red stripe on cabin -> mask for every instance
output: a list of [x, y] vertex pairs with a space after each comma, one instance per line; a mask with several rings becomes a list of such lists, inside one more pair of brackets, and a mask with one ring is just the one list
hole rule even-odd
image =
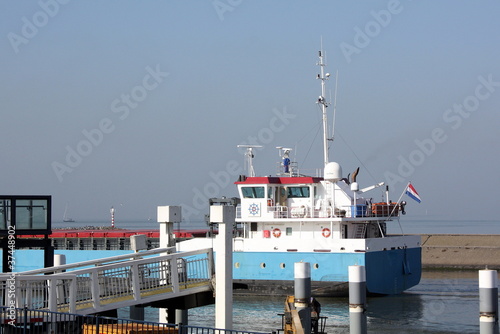
[[234, 184], [303, 184], [318, 183], [324, 179], [320, 177], [248, 177], [243, 181], [238, 181]]

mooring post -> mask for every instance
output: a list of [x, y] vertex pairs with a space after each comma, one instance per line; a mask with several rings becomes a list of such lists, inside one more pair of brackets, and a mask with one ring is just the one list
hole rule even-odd
[[348, 270], [349, 274], [349, 304], [350, 326], [350, 334], [365, 334], [367, 333], [366, 304], [366, 276], [365, 267], [363, 266], [353, 265], [355, 266], [349, 266]]
[[216, 313], [215, 326], [222, 329], [232, 330], [233, 324], [233, 292], [232, 288], [233, 282], [233, 272], [232, 268], [233, 256], [232, 237], [233, 225], [235, 221], [235, 206], [231, 205], [212, 205], [210, 208], [210, 223], [218, 223], [219, 231], [215, 241], [216, 262], [215, 297], [215, 309]]
[[311, 334], [311, 311], [310, 307], [311, 295], [311, 274], [310, 263], [306, 262], [298, 262], [294, 264], [294, 305], [299, 315], [304, 332], [304, 334]]
[[480, 323], [480, 334], [499, 334], [498, 299], [498, 287], [497, 270], [479, 270], [479, 287], [480, 309], [480, 315], [479, 319]]

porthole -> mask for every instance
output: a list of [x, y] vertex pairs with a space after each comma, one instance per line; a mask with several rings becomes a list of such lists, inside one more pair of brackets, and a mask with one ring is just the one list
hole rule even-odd
[[281, 269], [285, 269], [286, 266], [285, 263], [280, 263], [280, 267]]
[[265, 263], [261, 263], [260, 266], [261, 268], [265, 268], [266, 266], [266, 264]]
[[234, 265], [235, 268], [240, 268], [240, 263], [239, 262], [235, 262]]
[[319, 264], [317, 263], [316, 262], [313, 266], [314, 269], [318, 269], [319, 268]]

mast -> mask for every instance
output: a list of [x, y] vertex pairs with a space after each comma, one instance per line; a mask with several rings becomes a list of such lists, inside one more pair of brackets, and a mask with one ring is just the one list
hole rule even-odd
[[260, 145], [237, 145], [238, 148], [245, 148], [247, 149], [245, 155], [245, 168], [247, 171], [249, 175], [247, 176], [251, 177], [255, 177], [255, 172], [253, 166], [253, 160], [254, 156], [253, 151], [254, 148], [262, 148], [262, 146]]
[[322, 112], [323, 132], [323, 141], [324, 149], [323, 147], [324, 159], [324, 164], [325, 166], [329, 163], [328, 150], [328, 135], [327, 118], [327, 114], [326, 109], [329, 103], [325, 100], [325, 92], [326, 88], [325, 85], [325, 81], [329, 79], [330, 74], [328, 73], [325, 74], [324, 71], [325, 64], [323, 60], [323, 52], [321, 49], [319, 52], [319, 62], [316, 64], [320, 66], [320, 73], [316, 78], [321, 80], [321, 94], [318, 99], [317, 103], [321, 105]]

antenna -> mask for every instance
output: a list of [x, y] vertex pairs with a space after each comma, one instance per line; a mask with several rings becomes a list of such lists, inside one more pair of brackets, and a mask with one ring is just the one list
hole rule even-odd
[[338, 77], [338, 70], [336, 71], [335, 80], [335, 86], [334, 97], [333, 116], [332, 131], [332, 135], [330, 140], [333, 142], [334, 141], [335, 125], [336, 113], [337, 99], [337, 95]]
[[316, 102], [321, 105], [323, 122], [323, 141], [324, 149], [323, 147], [324, 159], [324, 164], [325, 166], [329, 163], [328, 152], [328, 137], [327, 120], [327, 116], [326, 109], [329, 104], [325, 98], [325, 81], [330, 77], [329, 73], [324, 74], [324, 67], [326, 66], [323, 60], [324, 55], [322, 50], [319, 51], [319, 62], [316, 64], [320, 66], [320, 74], [317, 75], [317, 79], [321, 79], [321, 94]]
[[253, 166], [253, 160], [254, 156], [253, 151], [254, 148], [261, 148], [264, 146], [258, 145], [237, 145], [238, 148], [246, 148], [245, 159], [244, 157], [245, 169], [247, 170], [249, 177], [254, 177], [255, 175], [254, 169]]

